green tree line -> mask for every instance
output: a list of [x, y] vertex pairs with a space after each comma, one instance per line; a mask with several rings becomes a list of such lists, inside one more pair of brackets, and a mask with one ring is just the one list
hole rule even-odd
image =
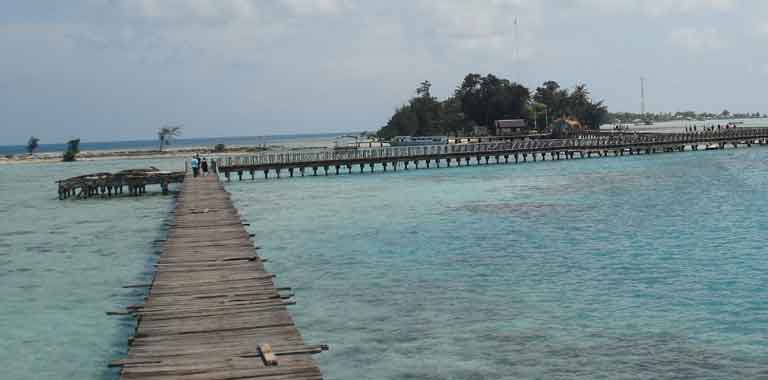
[[609, 113], [608, 118], [610, 123], [630, 123], [636, 120], [659, 122], [663, 122], [681, 120], [697, 120], [701, 121], [709, 119], [751, 119], [768, 117], [768, 115], [759, 112], [749, 113], [732, 113], [726, 109], [719, 113], [704, 112], [698, 113], [694, 111], [667, 112], [653, 113], [648, 113], [644, 114], [627, 112]]
[[559, 118], [569, 117], [579, 120], [582, 124], [592, 128], [597, 128], [608, 120], [607, 108], [602, 101], [593, 101], [585, 85], [579, 84], [573, 90], [561, 88], [557, 82], [549, 81], [544, 83], [533, 92], [521, 84], [490, 74], [484, 76], [470, 72], [461, 82], [450, 97], [441, 101], [431, 94], [431, 84], [428, 80], [420, 83], [413, 98], [403, 105], [397, 108], [385, 126], [378, 131], [377, 135], [382, 138], [389, 138], [397, 136], [466, 135], [472, 132], [474, 126], [493, 126], [496, 120], [511, 119], [525, 119], [543, 129], [547, 122]]

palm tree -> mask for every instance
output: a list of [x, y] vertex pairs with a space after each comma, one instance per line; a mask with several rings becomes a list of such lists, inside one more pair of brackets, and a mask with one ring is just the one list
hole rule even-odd
[[67, 149], [63, 155], [63, 162], [71, 162], [76, 160], [76, 156], [80, 152], [79, 148], [80, 138], [68, 141], [67, 145]]
[[40, 139], [34, 136], [31, 136], [28, 141], [27, 146], [27, 151], [31, 154], [33, 154], [38, 148]]
[[162, 151], [164, 145], [170, 145], [171, 139], [180, 135], [182, 126], [164, 126], [158, 130], [159, 146], [159, 150]]

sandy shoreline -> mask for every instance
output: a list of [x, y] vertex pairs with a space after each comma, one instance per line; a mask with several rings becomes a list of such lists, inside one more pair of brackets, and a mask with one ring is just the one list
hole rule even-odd
[[[148, 159], [169, 159], [188, 158], [196, 154], [203, 155], [207, 157], [228, 156], [242, 156], [267, 151], [274, 151], [304, 149], [323, 149], [328, 148], [317, 144], [295, 144], [296, 146], [275, 145], [247, 146], [228, 147], [220, 151], [207, 147], [168, 148], [162, 151], [154, 150], [105, 150], [83, 151], [77, 155], [77, 161]], [[47, 152], [32, 154], [18, 154], [10, 156], [0, 156], [0, 164], [51, 163], [62, 162], [63, 153], [57, 152]]]
[[[130, 160], [188, 158], [196, 154], [203, 155], [207, 157], [230, 156], [244, 156], [261, 152], [300, 149], [325, 149], [326, 147], [316, 145], [312, 146], [289, 147], [285, 146], [251, 146], [233, 147], [218, 151], [206, 147], [192, 148], [173, 148], [161, 151], [155, 150], [106, 150], [84, 151], [77, 155], [77, 161], [120, 160]], [[34, 154], [19, 154], [11, 156], [0, 156], [0, 164], [49, 163], [62, 162], [62, 153], [38, 153]]]

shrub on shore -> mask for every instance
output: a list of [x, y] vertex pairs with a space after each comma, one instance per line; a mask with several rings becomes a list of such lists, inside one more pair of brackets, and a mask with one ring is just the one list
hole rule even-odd
[[224, 152], [226, 148], [225, 144], [219, 143], [214, 146], [214, 152]]
[[40, 139], [34, 136], [31, 136], [28, 141], [27, 146], [26, 148], [29, 154], [34, 154], [35, 152], [39, 147], [39, 143]]
[[162, 152], [164, 145], [170, 145], [173, 138], [178, 137], [181, 133], [181, 126], [164, 126], [158, 130], [159, 147], [159, 151]]
[[79, 147], [80, 139], [74, 139], [67, 142], [67, 149], [64, 153], [62, 159], [65, 162], [71, 162], [76, 160], [76, 156], [80, 153]]

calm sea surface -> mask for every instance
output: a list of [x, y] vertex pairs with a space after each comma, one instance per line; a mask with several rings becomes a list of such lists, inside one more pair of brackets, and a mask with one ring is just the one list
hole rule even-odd
[[[346, 133], [319, 133], [317, 134], [277, 135], [259, 136], [204, 138], [181, 138], [173, 139], [170, 148], [213, 147], [217, 144], [224, 144], [228, 146], [241, 146], [266, 144], [273, 145], [279, 145], [283, 144], [290, 145], [297, 142], [313, 142], [317, 146], [332, 146], [335, 137]], [[81, 142], [80, 147], [82, 151], [117, 150], [153, 150], [158, 149], [158, 140], [128, 140], [126, 141], [100, 142]], [[60, 143], [48, 143], [42, 140], [37, 151], [39, 153], [62, 152], [66, 150], [66, 142]], [[26, 153], [26, 145], [0, 145], [0, 155], [9, 155]]]
[[102, 161], [50, 164], [0, 165], [0, 380], [36, 379], [115, 379], [115, 372], [107, 369], [106, 365], [111, 359], [125, 357], [127, 339], [132, 327], [127, 318], [106, 316], [105, 312], [139, 302], [142, 290], [121, 289], [126, 285], [146, 282], [150, 278], [154, 256], [152, 241], [163, 237], [162, 225], [172, 204], [172, 196], [152, 196], [106, 200], [58, 201], [54, 180], [87, 173], [153, 166], [170, 169], [183, 168], [183, 161], [168, 160], [150, 161], [131, 160], [127, 161]]
[[330, 344], [331, 350], [316, 357], [329, 379], [768, 379], [768, 258], [765, 241], [768, 218], [768, 148], [736, 150], [464, 168], [422, 170], [406, 172], [234, 183], [228, 186], [247, 218], [281, 286], [294, 286], [299, 304], [291, 308], [307, 342]]
[[[294, 287], [298, 304], [291, 308], [307, 343], [328, 343], [332, 350], [317, 356], [327, 379], [768, 379], [768, 259], [764, 243], [768, 214], [768, 147], [751, 149], [414, 171], [391, 173], [232, 182], [229, 186], [280, 285]], [[104, 316], [104, 312], [137, 302], [141, 292], [120, 287], [146, 281], [153, 266], [152, 241], [162, 237], [162, 224], [172, 203], [171, 197], [155, 196], [114, 200], [57, 201], [53, 180], [77, 174], [150, 165], [141, 161], [94, 162], [50, 165], [0, 165], [0, 369], [0, 379], [112, 379], [116, 373], [106, 370], [106, 363], [123, 355], [130, 326], [125, 318]], [[156, 166], [178, 168], [181, 161], [155, 161]]]

